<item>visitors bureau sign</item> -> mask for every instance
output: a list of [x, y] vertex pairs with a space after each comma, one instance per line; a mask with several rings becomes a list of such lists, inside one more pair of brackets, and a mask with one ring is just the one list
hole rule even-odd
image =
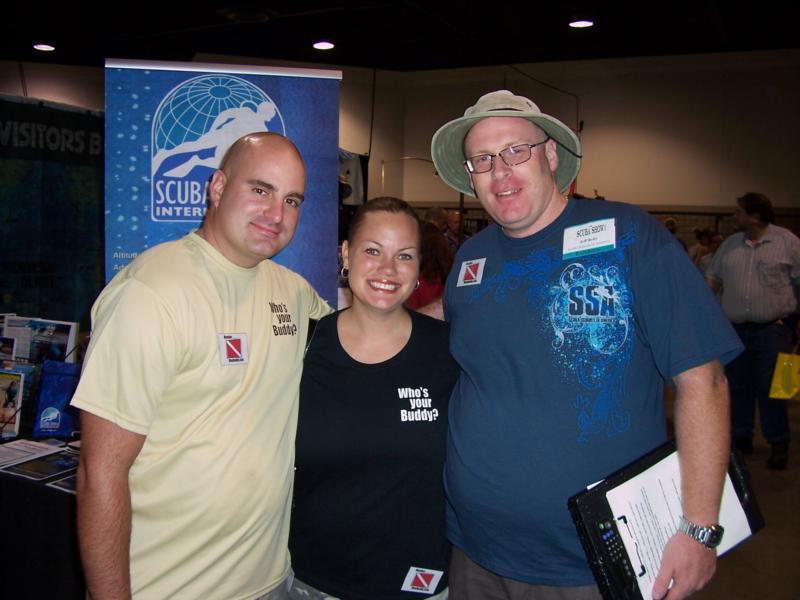
[[207, 188], [211, 177], [230, 145], [244, 134], [265, 130], [287, 136], [297, 145], [307, 165], [307, 187], [300, 222], [293, 242], [275, 260], [304, 275], [328, 301], [335, 300], [338, 157], [338, 96], [340, 72], [328, 71], [247, 67], [193, 63], [166, 63], [113, 60], [106, 63], [106, 279], [110, 279], [143, 250], [162, 242], [181, 237], [201, 224], [207, 206]]

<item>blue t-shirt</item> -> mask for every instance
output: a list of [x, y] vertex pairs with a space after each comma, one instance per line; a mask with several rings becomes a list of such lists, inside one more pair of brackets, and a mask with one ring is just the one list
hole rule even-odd
[[570, 199], [563, 213], [544, 230], [523, 239], [510, 238], [493, 224], [461, 247], [446, 285], [445, 312], [451, 324], [451, 352], [463, 370], [451, 400], [445, 484], [448, 496], [448, 537], [474, 561], [501, 576], [541, 585], [574, 586], [594, 583], [568, 511], [567, 498], [665, 441], [663, 382], [682, 372], [718, 358], [726, 363], [742, 350], [740, 342], [696, 268], [665, 227], [638, 208], [618, 203]]

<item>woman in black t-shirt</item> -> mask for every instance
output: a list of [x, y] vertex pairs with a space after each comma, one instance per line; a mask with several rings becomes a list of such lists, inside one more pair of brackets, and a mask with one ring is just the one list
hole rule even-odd
[[302, 379], [290, 548], [296, 577], [289, 597], [307, 600], [338, 598], [349, 600], [446, 598], [449, 546], [444, 533], [444, 493], [441, 477], [444, 460], [449, 396], [459, 371], [448, 351], [448, 324], [407, 310], [403, 305], [418, 283], [420, 258], [419, 222], [412, 208], [397, 198], [379, 198], [364, 205], [356, 214], [341, 252], [353, 298], [352, 307], [321, 320], [307, 351]]

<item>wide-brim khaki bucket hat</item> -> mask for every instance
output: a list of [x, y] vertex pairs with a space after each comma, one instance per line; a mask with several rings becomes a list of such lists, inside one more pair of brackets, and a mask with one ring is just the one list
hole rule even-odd
[[475, 123], [487, 117], [518, 117], [527, 119], [539, 127], [556, 142], [559, 163], [555, 176], [556, 183], [560, 192], [565, 192], [577, 175], [580, 168], [581, 150], [579, 139], [573, 131], [558, 119], [543, 113], [533, 101], [522, 96], [518, 96], [507, 90], [499, 90], [484, 95], [472, 106], [465, 111], [464, 116], [449, 122], [440, 128], [432, 138], [431, 151], [434, 164], [439, 175], [449, 186], [468, 195], [474, 195], [464, 164], [463, 142], [468, 132]]

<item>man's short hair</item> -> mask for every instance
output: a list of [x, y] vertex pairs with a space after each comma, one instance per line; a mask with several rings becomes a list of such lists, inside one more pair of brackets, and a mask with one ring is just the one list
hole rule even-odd
[[737, 203], [746, 214], [758, 217], [761, 223], [766, 224], [772, 223], [774, 219], [774, 213], [771, 201], [763, 194], [753, 192], [748, 192], [737, 199]]

